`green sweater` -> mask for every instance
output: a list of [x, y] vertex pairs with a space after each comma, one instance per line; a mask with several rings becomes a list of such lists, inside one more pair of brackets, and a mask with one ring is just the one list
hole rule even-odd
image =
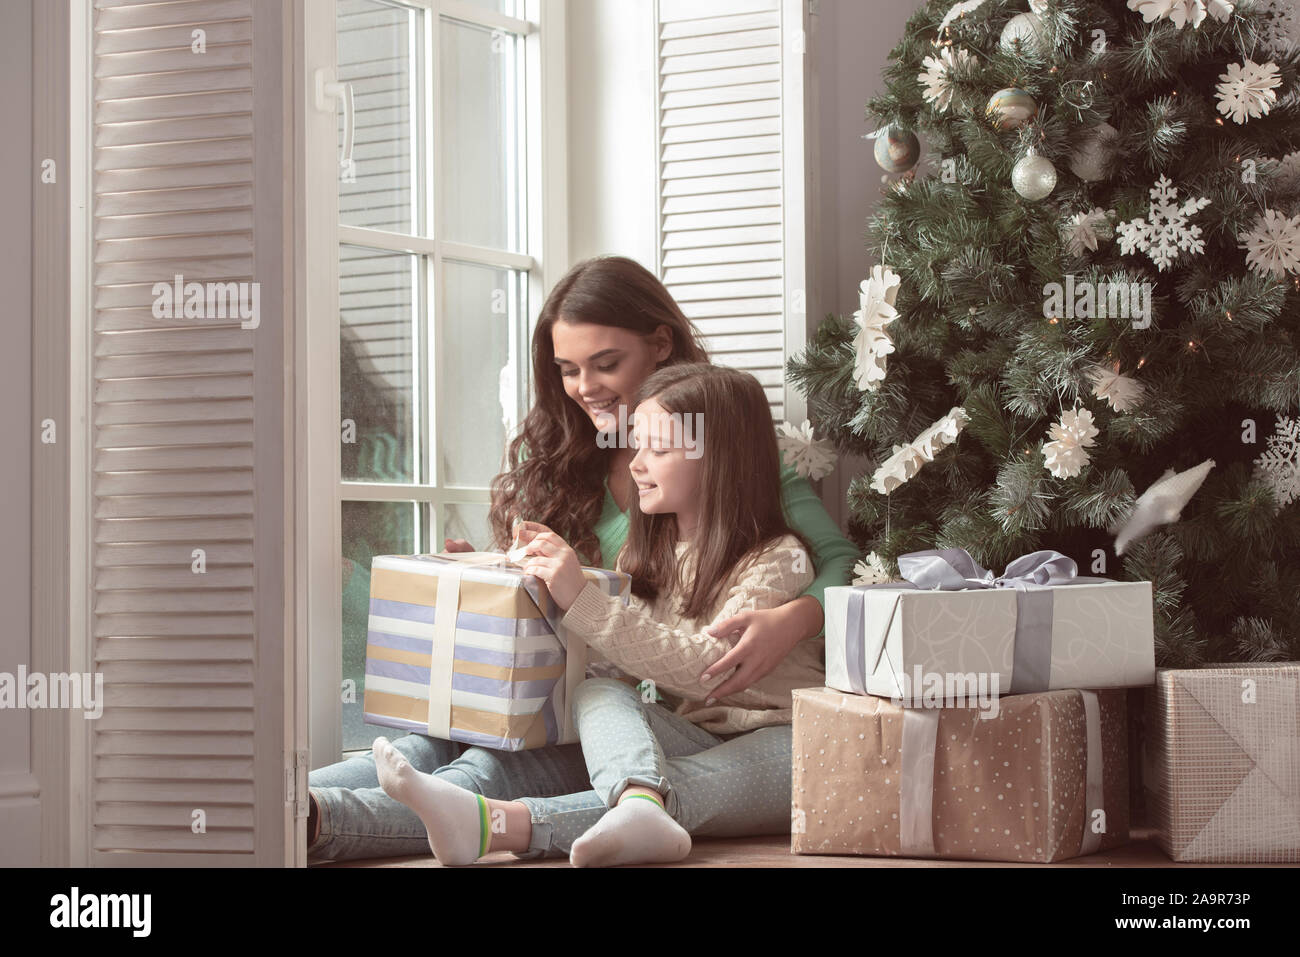
[[[827, 512], [807, 480], [799, 476], [793, 468], [783, 462], [781, 471], [783, 507], [788, 524], [806, 537], [813, 548], [812, 560], [817, 576], [802, 594], [814, 597], [825, 610], [824, 591], [827, 586], [842, 586], [851, 583], [853, 566], [860, 556], [858, 549], [845, 537]], [[602, 567], [613, 568], [618, 554], [626, 540], [629, 526], [628, 513], [618, 508], [605, 479], [605, 495], [602, 512], [593, 530], [598, 538], [602, 555]], [[824, 635], [824, 629], [816, 637]]]

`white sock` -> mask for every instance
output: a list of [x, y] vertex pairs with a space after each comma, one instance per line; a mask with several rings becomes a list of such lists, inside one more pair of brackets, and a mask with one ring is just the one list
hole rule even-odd
[[389, 796], [409, 807], [418, 814], [427, 831], [429, 844], [439, 862], [451, 866], [471, 864], [486, 850], [486, 805], [480, 795], [414, 769], [385, 737], [375, 738], [372, 748], [380, 785]]
[[688, 832], [675, 821], [657, 801], [629, 796], [608, 812], [573, 844], [570, 857], [571, 864], [576, 867], [594, 867], [644, 863], [663, 863], [681, 860], [689, 854], [692, 844]]

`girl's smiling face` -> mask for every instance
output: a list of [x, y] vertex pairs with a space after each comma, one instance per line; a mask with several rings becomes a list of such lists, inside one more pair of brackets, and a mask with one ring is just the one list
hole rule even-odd
[[552, 345], [556, 364], [567, 395], [582, 407], [599, 431], [613, 431], [617, 426], [620, 406], [628, 407], [642, 383], [671, 352], [671, 338], [667, 326], [661, 326], [649, 337], [618, 327], [560, 319], [552, 326]]
[[637, 406], [632, 422], [632, 438], [636, 451], [630, 467], [637, 489], [640, 510], [647, 514], [676, 514], [679, 537], [689, 538], [697, 523], [699, 503], [699, 484], [702, 471], [703, 454], [688, 456], [683, 434], [683, 416], [670, 414], [651, 397]]

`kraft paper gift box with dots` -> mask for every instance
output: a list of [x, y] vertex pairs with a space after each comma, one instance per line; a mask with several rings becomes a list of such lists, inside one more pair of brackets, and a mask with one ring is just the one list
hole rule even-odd
[[797, 853], [964, 859], [1046, 863], [1081, 856], [1124, 844], [1129, 840], [1129, 813], [1126, 692], [1062, 690], [997, 698], [996, 716], [981, 718], [981, 708], [903, 708], [888, 699], [821, 688], [793, 691], [792, 851]]

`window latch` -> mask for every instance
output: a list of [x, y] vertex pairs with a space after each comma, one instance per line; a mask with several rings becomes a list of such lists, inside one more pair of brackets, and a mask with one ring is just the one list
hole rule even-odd
[[344, 108], [344, 152], [339, 164], [343, 167], [351, 167], [355, 135], [355, 108], [352, 84], [339, 82], [331, 80], [332, 72], [329, 68], [318, 68], [315, 72], [315, 105], [317, 110], [333, 114], [337, 108], [337, 101], [342, 101]]

